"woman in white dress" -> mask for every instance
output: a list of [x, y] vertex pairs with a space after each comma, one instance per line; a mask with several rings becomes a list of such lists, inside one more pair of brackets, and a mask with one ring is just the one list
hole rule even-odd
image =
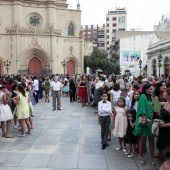
[[[8, 104], [9, 100], [11, 100], [11, 98], [8, 98], [7, 100], [6, 93], [5, 95], [7, 89], [6, 85], [0, 85], [0, 119], [1, 123], [2, 137], [11, 138], [12, 138], [12, 136], [9, 132], [11, 121], [12, 118], [13, 120], [13, 116], [10, 108]], [[6, 121], [6, 130], [5, 132], [5, 127], [4, 125]]]

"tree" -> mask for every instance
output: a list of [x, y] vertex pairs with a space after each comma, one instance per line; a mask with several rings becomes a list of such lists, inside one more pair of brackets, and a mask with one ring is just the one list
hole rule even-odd
[[96, 47], [94, 47], [93, 49], [93, 53], [92, 51], [91, 55], [87, 56], [84, 57], [84, 68], [86, 69], [88, 67], [94, 71], [98, 69], [102, 69], [104, 71], [102, 72], [107, 72], [108, 70], [112, 68], [112, 69], [114, 68], [114, 64], [108, 60], [107, 55], [106, 53], [101, 51]]

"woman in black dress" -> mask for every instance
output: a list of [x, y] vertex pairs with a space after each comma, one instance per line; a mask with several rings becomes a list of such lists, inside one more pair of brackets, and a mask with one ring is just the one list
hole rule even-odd
[[160, 112], [161, 116], [161, 119], [166, 123], [161, 125], [160, 126], [159, 133], [158, 137], [157, 146], [159, 150], [159, 154], [160, 153], [169, 146], [170, 146], [170, 87], [168, 87], [167, 90], [167, 104], [166, 102], [163, 108], [162, 108]]

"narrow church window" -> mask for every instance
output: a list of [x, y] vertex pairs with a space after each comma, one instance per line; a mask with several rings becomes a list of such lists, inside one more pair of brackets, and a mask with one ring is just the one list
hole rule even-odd
[[68, 36], [74, 36], [74, 26], [71, 22], [68, 27]]

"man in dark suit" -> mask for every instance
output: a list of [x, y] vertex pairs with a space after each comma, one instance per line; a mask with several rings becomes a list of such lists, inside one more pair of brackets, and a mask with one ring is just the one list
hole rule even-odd
[[73, 76], [72, 75], [69, 82], [70, 96], [70, 102], [76, 101], [75, 100], [75, 92], [76, 92], [75, 79], [74, 81], [75, 77]]

